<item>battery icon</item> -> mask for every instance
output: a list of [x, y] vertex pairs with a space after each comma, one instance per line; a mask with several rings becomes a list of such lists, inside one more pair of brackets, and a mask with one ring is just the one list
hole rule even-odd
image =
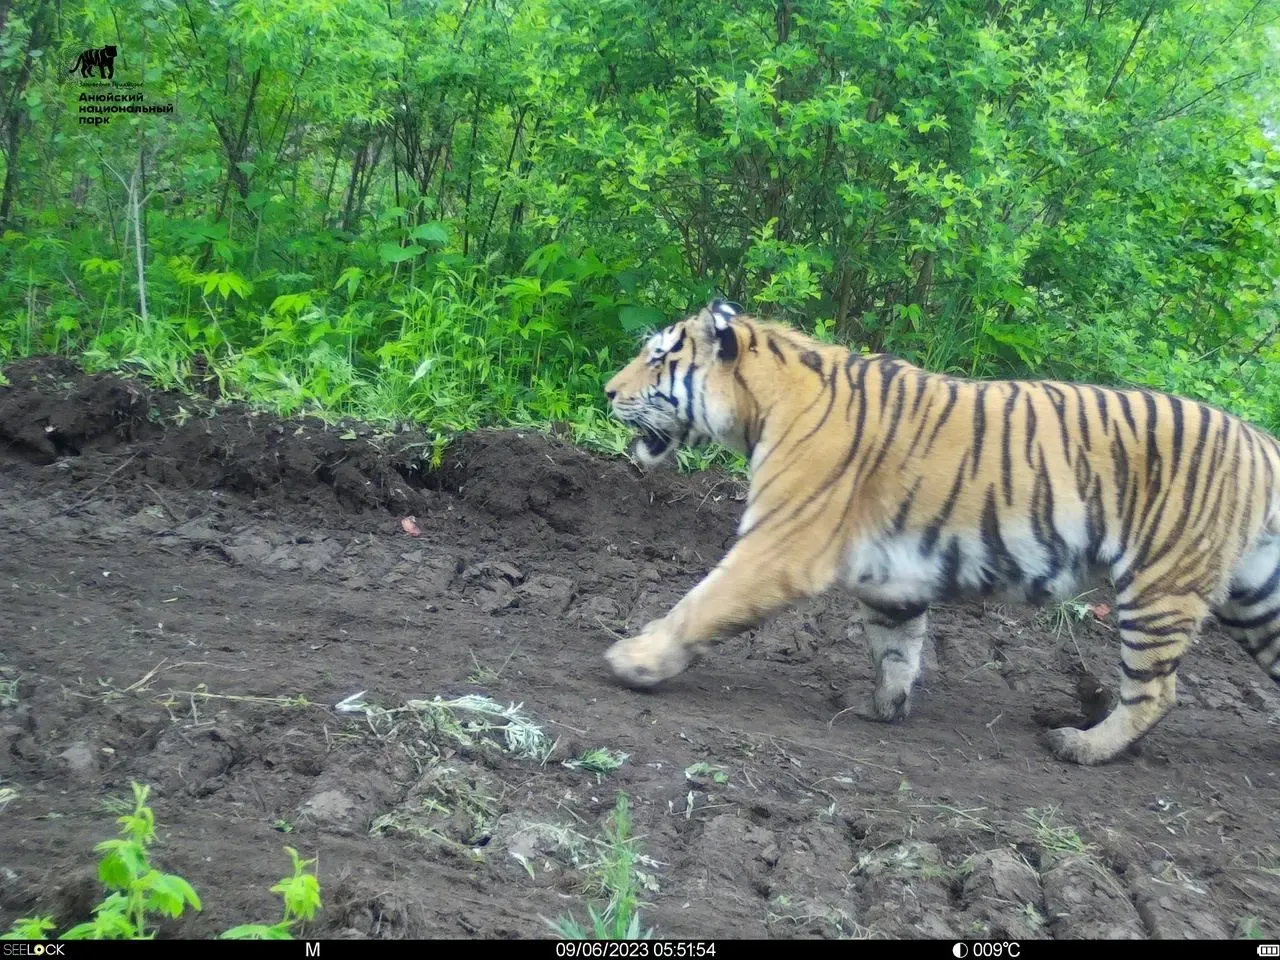
[[1280, 957], [1280, 944], [1260, 944], [1257, 948], [1257, 954], [1261, 957]]

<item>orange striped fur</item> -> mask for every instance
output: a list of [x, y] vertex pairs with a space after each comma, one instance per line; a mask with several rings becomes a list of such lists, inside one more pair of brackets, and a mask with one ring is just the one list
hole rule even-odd
[[1110, 761], [1150, 731], [1174, 704], [1177, 666], [1209, 613], [1275, 680], [1280, 681], [1280, 442], [1262, 431], [1205, 404], [1146, 390], [1124, 390], [1052, 381], [975, 381], [934, 374], [889, 356], [856, 354], [716, 302], [658, 333], [605, 387], [615, 416], [640, 431], [634, 456], [653, 467], [682, 446], [716, 441], [748, 457], [752, 480], [737, 542], [716, 567], [665, 615], [606, 652], [613, 673], [632, 686], [651, 686], [684, 670], [713, 641], [758, 625], [790, 604], [840, 586], [862, 601], [877, 680], [864, 716], [888, 722], [906, 716], [919, 670], [929, 604], [973, 596], [1048, 603], [1105, 577], [1114, 584], [1122, 645], [1119, 702], [1105, 720], [1090, 729], [1059, 728], [1048, 733], [1049, 747], [1058, 758], [1086, 765]]

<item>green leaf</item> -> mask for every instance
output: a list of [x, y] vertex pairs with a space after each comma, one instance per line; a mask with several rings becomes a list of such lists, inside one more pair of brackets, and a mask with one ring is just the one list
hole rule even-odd
[[150, 889], [147, 901], [148, 909], [153, 909], [175, 919], [181, 916], [188, 904], [197, 910], [201, 909], [200, 901], [195, 891], [185, 879], [176, 875], [154, 872], [146, 878], [146, 887]]
[[101, 881], [108, 889], [123, 890], [129, 887], [145, 868], [146, 862], [145, 852], [141, 850], [131, 841], [105, 841], [101, 848], [107, 844], [111, 844], [104, 857], [100, 860], [98, 874]]
[[284, 922], [273, 925], [253, 924], [245, 924], [234, 927], [219, 935], [219, 939], [249, 939], [272, 940], [289, 940], [294, 939], [287, 926]]
[[403, 247], [389, 243], [384, 243], [378, 247], [379, 258], [385, 263], [394, 264], [411, 259], [426, 252], [426, 248], [418, 245]]
[[441, 222], [427, 222], [417, 226], [409, 233], [412, 238], [438, 245], [443, 245], [447, 243], [449, 238], [448, 228]]
[[655, 308], [635, 305], [629, 305], [621, 308], [619, 312], [619, 321], [623, 330], [629, 333], [660, 327], [666, 320], [666, 315], [661, 311]]

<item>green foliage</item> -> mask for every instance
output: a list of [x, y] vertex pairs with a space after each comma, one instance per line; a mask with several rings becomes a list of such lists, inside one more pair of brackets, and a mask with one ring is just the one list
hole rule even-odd
[[100, 881], [111, 893], [94, 908], [94, 920], [74, 926], [62, 934], [61, 939], [125, 940], [154, 939], [155, 931], [150, 928], [150, 918], [155, 914], [175, 919], [181, 917], [188, 905], [199, 912], [201, 905], [195, 890], [181, 877], [160, 872], [150, 865], [149, 849], [155, 838], [154, 815], [146, 804], [149, 788], [134, 783], [134, 809], [116, 819], [121, 825], [122, 837], [103, 841], [94, 848], [101, 855], [98, 872]]
[[54, 929], [56, 925], [49, 917], [26, 918], [27, 917], [17, 919], [10, 931], [0, 935], [0, 940], [47, 940], [46, 933]]
[[631, 821], [628, 801], [625, 794], [619, 793], [605, 832], [605, 854], [600, 880], [607, 902], [600, 911], [593, 905], [588, 905], [589, 929], [571, 916], [563, 917], [548, 925], [563, 939], [627, 940], [652, 939], [653, 929], [641, 931], [639, 893], [640, 886], [635, 867], [637, 859], [636, 841], [631, 835]]
[[307, 872], [307, 867], [313, 864], [315, 860], [302, 860], [293, 848], [285, 847], [293, 863], [294, 873], [273, 886], [271, 891], [280, 895], [284, 903], [284, 913], [282, 919], [273, 925], [247, 924], [235, 927], [220, 935], [220, 939], [293, 939], [292, 929], [296, 923], [310, 921], [321, 906], [318, 880], [314, 874]]
[[[155, 939], [157, 932], [153, 925], [158, 918], [179, 919], [189, 907], [199, 912], [203, 908], [195, 890], [183, 877], [159, 871], [150, 864], [151, 848], [156, 840], [154, 813], [146, 803], [151, 788], [133, 783], [133, 807], [117, 818], [122, 836], [100, 842], [94, 850], [102, 855], [98, 867], [98, 877], [109, 893], [93, 910], [93, 919], [73, 926], [60, 935], [60, 940], [132, 940]], [[306, 869], [316, 861], [301, 859], [295, 849], [286, 847], [294, 868], [294, 874], [270, 888], [284, 899], [284, 917], [274, 925], [247, 924], [233, 928], [220, 936], [227, 939], [291, 939], [293, 925], [311, 920], [321, 907], [318, 879]], [[0, 940], [44, 940], [57, 926], [50, 917], [20, 918]]]
[[[421, 423], [443, 434], [484, 424], [571, 424], [575, 438], [618, 453], [626, 439], [605, 417], [602, 380], [634, 352], [643, 333], [718, 292], [828, 338], [899, 354], [936, 370], [972, 375], [1037, 374], [1176, 389], [1280, 430], [1280, 130], [1274, 17], [1253, 0], [1192, 4], [938, 0], [787, 0], [746, 7], [713, 0], [694, 16], [673, 0], [529, 0], [523, 4], [257, 0], [234, 9], [146, 0], [118, 9], [96, 0], [73, 0], [68, 8], [16, 3], [0, 40], [0, 76], [6, 89], [0, 210], [0, 359], [47, 351], [82, 355], [93, 368], [124, 367], [181, 386], [199, 369], [228, 395], [277, 408]], [[116, 114], [101, 127], [78, 124], [80, 81], [65, 75], [80, 48], [118, 42], [117, 79], [140, 83], [148, 103], [175, 103], [172, 115]], [[133, 230], [131, 196], [143, 209], [142, 231]]]

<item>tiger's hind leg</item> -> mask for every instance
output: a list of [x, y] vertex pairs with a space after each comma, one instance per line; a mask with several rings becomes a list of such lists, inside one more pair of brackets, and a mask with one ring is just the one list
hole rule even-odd
[[1231, 589], [1226, 600], [1214, 609], [1222, 630], [1242, 647], [1275, 682], [1280, 683], [1280, 535], [1265, 540], [1245, 556], [1234, 572]]
[[1117, 598], [1116, 610], [1122, 642], [1119, 702], [1100, 724], [1089, 729], [1059, 728], [1047, 733], [1049, 747], [1057, 758], [1087, 766], [1107, 763], [1139, 741], [1169, 712], [1176, 700], [1176, 670], [1209, 610], [1207, 603], [1195, 594], [1171, 595], [1160, 591], [1158, 585], [1144, 584], [1141, 578]]
[[861, 600], [866, 612], [864, 620], [865, 633], [875, 667], [875, 687], [868, 707], [857, 712], [866, 719], [884, 722], [898, 721], [909, 715], [912, 689], [920, 673], [922, 651], [927, 629], [927, 604], [887, 605]]

